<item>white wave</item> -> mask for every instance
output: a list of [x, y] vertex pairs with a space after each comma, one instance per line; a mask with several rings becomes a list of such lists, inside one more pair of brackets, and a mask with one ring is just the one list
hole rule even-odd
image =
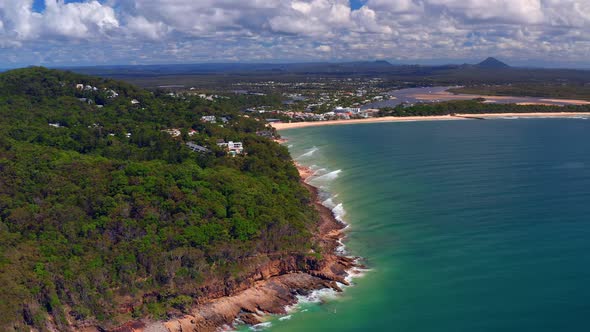
[[304, 153], [295, 159], [298, 160], [302, 158], [305, 158], [313, 156], [313, 154], [319, 150], [319, 148], [315, 147], [312, 148], [312, 149]]
[[344, 223], [343, 218], [346, 214], [346, 210], [344, 208], [342, 203], [337, 204], [332, 210], [332, 212], [334, 215], [334, 217], [339, 221]]
[[338, 240], [338, 246], [335, 250], [336, 254], [343, 256], [346, 256], [348, 253], [346, 249], [346, 247], [344, 243], [340, 240]]
[[250, 330], [255, 331], [261, 331], [269, 328], [272, 327], [272, 323], [270, 322], [264, 322], [262, 323], [261, 323], [254, 325], [250, 327]]
[[315, 177], [316, 176], [320, 176], [326, 174], [327, 170], [326, 168], [319, 168], [314, 170], [314, 168], [310, 167], [315, 172], [311, 175]]
[[334, 209], [338, 204], [333, 200], [338, 197], [337, 193], [336, 195], [331, 196], [321, 202], [322, 205], [330, 209]]
[[314, 178], [313, 177], [312, 181], [317, 182], [327, 182], [335, 180], [339, 175], [339, 174], [343, 171], [339, 169], [322, 175]]
[[286, 147], [289, 149], [290, 149], [295, 145], [291, 144]]
[[345, 278], [345, 279], [348, 283], [352, 285], [354, 279], [361, 278], [365, 276], [367, 272], [371, 271], [371, 269], [361, 268], [354, 268], [350, 270], [349, 269], [348, 274]]
[[288, 316], [281, 317], [280, 316], [279, 321], [282, 321], [289, 320], [293, 317], [290, 315], [286, 315]]
[[323, 288], [325, 289], [313, 290], [310, 294], [306, 295], [297, 295], [298, 300], [298, 304], [311, 303], [320, 303], [324, 302], [328, 300], [335, 299], [338, 293], [331, 288]]

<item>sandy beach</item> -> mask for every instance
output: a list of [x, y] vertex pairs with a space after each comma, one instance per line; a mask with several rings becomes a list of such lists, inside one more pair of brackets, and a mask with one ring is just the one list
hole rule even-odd
[[364, 119], [342, 120], [321, 121], [307, 122], [281, 123], [272, 123], [271, 125], [277, 130], [334, 125], [344, 125], [370, 123], [401, 122], [426, 121], [434, 121], [467, 120], [470, 118], [490, 118], [513, 117], [534, 118], [551, 117], [560, 118], [586, 116], [590, 116], [590, 112], [554, 112], [552, 113], [502, 113], [480, 114], [457, 114], [453, 116], [448, 115], [444, 116], [420, 116], [398, 117], [393, 116], [373, 118]]

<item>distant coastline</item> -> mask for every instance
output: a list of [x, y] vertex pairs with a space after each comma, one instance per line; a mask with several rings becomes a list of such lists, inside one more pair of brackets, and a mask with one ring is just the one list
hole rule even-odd
[[477, 118], [490, 119], [508, 117], [533, 118], [542, 118], [546, 117], [557, 118], [569, 118], [583, 116], [590, 116], [590, 112], [556, 112], [544, 113], [541, 112], [537, 113], [498, 113], [476, 114], [461, 114], [438, 116], [418, 116], [398, 117], [394, 116], [370, 118], [366, 119], [339, 120], [323, 121], [298, 122], [286, 123], [272, 123], [271, 125], [278, 130], [323, 126], [359, 124], [397, 122], [433, 121], [443, 121], [466, 120]]

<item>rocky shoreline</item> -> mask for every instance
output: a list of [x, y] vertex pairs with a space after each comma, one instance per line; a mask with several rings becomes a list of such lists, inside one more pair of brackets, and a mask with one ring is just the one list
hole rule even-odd
[[[238, 281], [222, 282], [202, 290], [208, 296], [198, 299], [200, 303], [191, 309], [189, 314], [183, 315], [165, 322], [143, 321], [130, 322], [110, 331], [121, 332], [161, 332], [214, 331], [222, 329], [229, 329], [237, 322], [253, 325], [263, 322], [266, 314], [286, 314], [286, 308], [296, 303], [298, 295], [307, 295], [316, 290], [330, 288], [338, 292], [342, 291], [338, 284], [348, 285], [347, 277], [350, 270], [358, 266], [355, 258], [347, 257], [336, 254], [336, 250], [340, 245], [344, 236], [343, 229], [347, 226], [336, 219], [331, 210], [321, 204], [318, 189], [304, 182], [313, 173], [307, 168], [297, 165], [303, 184], [311, 193], [314, 207], [320, 215], [320, 222], [317, 229], [316, 238], [324, 254], [320, 255], [293, 254], [276, 257], [270, 257], [245, 278]], [[80, 329], [86, 331], [101, 331], [101, 329]]]

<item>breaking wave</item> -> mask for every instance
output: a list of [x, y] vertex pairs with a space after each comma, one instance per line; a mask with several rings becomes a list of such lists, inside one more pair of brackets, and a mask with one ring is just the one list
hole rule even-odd
[[346, 214], [346, 212], [344, 208], [342, 203], [338, 203], [332, 210], [332, 212], [337, 220], [341, 222], [344, 222], [343, 218]]
[[299, 156], [300, 157], [294, 158], [297, 160], [304, 158], [310, 157], [314, 155], [313, 154], [319, 150], [319, 148], [317, 147], [313, 147], [313, 148]]
[[262, 323], [261, 323], [254, 325], [250, 327], [250, 330], [255, 331], [261, 331], [269, 328], [272, 327], [272, 323], [270, 322], [264, 322]]
[[339, 169], [322, 175], [320, 175], [311, 179], [311, 181], [318, 182], [327, 182], [335, 180], [339, 175], [339, 174], [343, 171]]

